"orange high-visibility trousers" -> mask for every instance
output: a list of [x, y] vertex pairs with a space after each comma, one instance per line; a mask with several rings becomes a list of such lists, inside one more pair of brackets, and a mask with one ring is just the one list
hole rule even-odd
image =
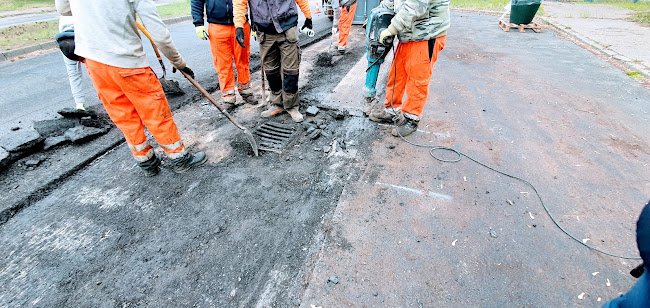
[[[446, 36], [442, 36], [435, 39], [432, 48], [431, 56], [429, 56], [429, 40], [403, 43], [399, 43], [394, 57], [392, 61], [387, 83], [386, 98], [384, 105], [387, 108], [391, 109], [391, 98], [393, 108], [401, 108], [402, 112], [415, 116], [420, 118], [427, 99], [430, 82], [434, 65], [438, 57], [438, 53], [444, 48], [445, 44]], [[402, 102], [405, 92], [407, 97], [405, 101]]]
[[166, 153], [172, 159], [182, 157], [186, 152], [175, 123], [167, 100], [160, 83], [157, 77], [150, 67], [142, 68], [121, 68], [86, 59], [85, 63], [92, 82], [110, 118], [123, 133], [130, 149], [136, 160], [142, 162], [151, 158], [154, 154], [153, 148], [147, 140], [144, 130], [145, 125]]
[[247, 48], [243, 48], [236, 42], [236, 28], [232, 25], [223, 25], [210, 23], [208, 27], [209, 40], [215, 68], [217, 72], [222, 96], [227, 96], [234, 95], [235, 79], [232, 64], [233, 58], [237, 71], [237, 77], [238, 89], [242, 91], [250, 88], [250, 72], [249, 68], [250, 60], [250, 27], [249, 23], [244, 23], [244, 44]]
[[339, 39], [338, 46], [344, 47], [347, 45], [347, 41], [351, 30], [351, 26], [354, 19], [355, 14], [357, 6], [357, 2], [356, 2], [351, 6], [349, 11], [344, 7], [341, 8], [341, 13], [339, 19]]

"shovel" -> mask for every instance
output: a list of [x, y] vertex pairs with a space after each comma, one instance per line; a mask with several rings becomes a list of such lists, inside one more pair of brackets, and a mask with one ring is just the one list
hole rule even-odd
[[[234, 125], [243, 131], [246, 137], [254, 152], [255, 156], [259, 156], [258, 146], [252, 134], [249, 130], [242, 126], [234, 120], [228, 112], [215, 100], [199, 83], [186, 73], [181, 70], [179, 70], [205, 97], [214, 105], [218, 108], [221, 113]], [[157, 54], [162, 65], [162, 61], [156, 46], [147, 30], [138, 22], [137, 24], [139, 29], [148, 37], [156, 54]]]
[[158, 60], [162, 68], [163, 76], [159, 80], [162, 86], [165, 93], [175, 95], [181, 95], [185, 93], [179, 86], [178, 82], [171, 80], [166, 79], [166, 69], [164, 63], [160, 54], [158, 50], [149, 33], [138, 20], [136, 23], [137, 26], [144, 34], [149, 40], [151, 43]]

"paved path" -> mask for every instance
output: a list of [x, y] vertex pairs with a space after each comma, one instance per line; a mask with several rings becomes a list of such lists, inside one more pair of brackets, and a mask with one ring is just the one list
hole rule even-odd
[[588, 43], [594, 45], [605, 52], [620, 57], [627, 63], [638, 66], [641, 71], [650, 77], [650, 27], [645, 27], [627, 20], [635, 11], [613, 6], [589, 4], [578, 4], [551, 2], [546, 1], [544, 5], [547, 19], [565, 31], [588, 39]]

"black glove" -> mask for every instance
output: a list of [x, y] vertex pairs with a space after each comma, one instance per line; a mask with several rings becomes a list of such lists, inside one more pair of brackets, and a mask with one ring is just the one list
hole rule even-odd
[[346, 8], [349, 13], [350, 11], [351, 5], [345, 5], [345, 9]]
[[[193, 79], [195, 78], [194, 72], [187, 66], [186, 67], [180, 70], [188, 75]], [[176, 67], [173, 67], [172, 71], [174, 74], [177, 70]]]
[[304, 28], [313, 29], [313, 25], [312, 20], [311, 18], [307, 18], [304, 23], [301, 29], [302, 30], [306, 29]]
[[243, 48], [247, 47], [244, 45], [245, 36], [243, 28], [236, 28], [236, 39], [239, 45]]

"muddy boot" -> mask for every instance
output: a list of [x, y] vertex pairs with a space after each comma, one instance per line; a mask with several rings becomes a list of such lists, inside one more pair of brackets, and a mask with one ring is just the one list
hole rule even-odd
[[232, 111], [236, 106], [236, 96], [233, 94], [229, 94], [225, 95], [222, 95], [222, 99], [223, 103], [224, 106], [227, 111]]
[[287, 109], [287, 111], [290, 115], [292, 118], [294, 122], [299, 123], [303, 121], [304, 119], [303, 115], [299, 112], [299, 108], [298, 106], [294, 106], [293, 108]]
[[411, 134], [417, 130], [419, 122], [419, 119], [414, 119], [415, 117], [408, 114], [403, 114], [405, 115], [401, 116], [395, 128], [393, 128], [391, 132], [393, 136], [398, 137], [400, 136], [405, 137]]
[[247, 88], [249, 89], [240, 90], [239, 93], [242, 97], [246, 103], [253, 105], [257, 105], [258, 103], [258, 101], [253, 92], [251, 88]]
[[338, 53], [341, 55], [345, 54], [346, 50], [346, 46], [338, 46]]
[[203, 165], [207, 160], [207, 155], [203, 152], [198, 152], [194, 154], [187, 153], [183, 157], [177, 158], [172, 160], [173, 170], [174, 172], [179, 174], [187, 171], [193, 167]]
[[363, 102], [362, 103], [362, 110], [365, 116], [369, 116], [369, 115], [374, 108], [378, 101], [377, 100], [375, 97], [365, 97]]
[[374, 109], [370, 112], [369, 117], [370, 120], [375, 122], [384, 123], [393, 123], [394, 119], [397, 115], [392, 109], [386, 108], [385, 108], [383, 104], [377, 104]]
[[283, 111], [283, 108], [279, 106], [275, 105], [270, 105], [269, 108], [261, 113], [261, 116], [266, 118], [267, 117], [275, 116], [276, 115], [282, 111]]
[[137, 164], [142, 170], [145, 176], [149, 177], [153, 177], [159, 173], [160, 169], [161, 162], [158, 157], [154, 154], [153, 157], [148, 160], [144, 162], [137, 162]]

